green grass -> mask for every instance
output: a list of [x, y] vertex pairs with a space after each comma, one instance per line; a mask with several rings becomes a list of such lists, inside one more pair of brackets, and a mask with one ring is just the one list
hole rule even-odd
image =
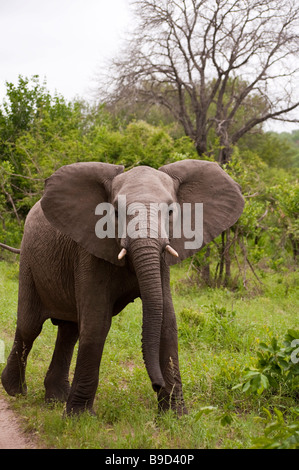
[[[201, 288], [190, 281], [187, 275], [188, 264], [172, 268], [171, 282], [179, 330], [179, 352], [184, 394], [189, 414], [179, 419], [170, 412], [158, 417], [156, 399], [144, 366], [141, 351], [141, 303], [138, 299], [114, 319], [105, 345], [100, 372], [100, 381], [95, 402], [96, 418], [85, 414], [75, 418], [62, 418], [64, 406], [60, 404], [50, 406], [45, 404], [43, 381], [52, 355], [57, 328], [47, 321], [28, 358], [27, 375], [28, 393], [27, 397], [8, 398], [1, 386], [1, 394], [5, 395], [22, 420], [25, 430], [36, 434], [44, 447], [55, 448], [153, 449], [250, 448], [255, 439], [263, 435], [267, 417], [264, 408], [272, 413], [275, 408], [283, 412], [286, 422], [291, 418], [291, 411], [296, 405], [296, 394], [286, 389], [267, 389], [260, 395], [231, 389], [241, 381], [245, 366], [254, 366], [259, 342], [269, 342], [274, 335], [282, 339], [288, 329], [298, 327], [299, 302], [296, 287], [296, 272], [273, 273], [269, 272], [263, 275], [264, 286], [257, 285], [251, 278], [250, 288], [236, 290]], [[18, 264], [0, 263], [0, 339], [5, 341], [5, 356], [9, 353], [13, 338], [16, 320], [18, 282], [17, 278]], [[75, 354], [72, 365], [72, 374], [75, 362]], [[0, 364], [1, 372], [5, 364]]]

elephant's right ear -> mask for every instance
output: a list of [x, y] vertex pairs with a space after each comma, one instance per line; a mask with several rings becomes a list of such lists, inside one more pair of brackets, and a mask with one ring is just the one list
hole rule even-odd
[[124, 260], [117, 259], [119, 249], [115, 238], [106, 238], [100, 239], [96, 236], [95, 227], [100, 217], [94, 213], [97, 205], [104, 202], [108, 202], [111, 185], [113, 178], [124, 171], [124, 167], [106, 163], [90, 162], [67, 165], [62, 167], [46, 180], [45, 191], [41, 201], [41, 205], [46, 218], [55, 228], [75, 241], [93, 255], [117, 265], [124, 265]]

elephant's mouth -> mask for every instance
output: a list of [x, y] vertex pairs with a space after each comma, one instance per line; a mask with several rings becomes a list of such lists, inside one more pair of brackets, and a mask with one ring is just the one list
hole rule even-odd
[[[166, 251], [172, 255], [173, 256], [178, 258], [179, 256], [179, 255], [176, 250], [174, 250], [168, 243], [165, 247], [165, 251]], [[127, 252], [128, 251], [124, 248], [122, 248], [118, 255], [118, 259], [120, 260], [124, 258], [126, 256]]]

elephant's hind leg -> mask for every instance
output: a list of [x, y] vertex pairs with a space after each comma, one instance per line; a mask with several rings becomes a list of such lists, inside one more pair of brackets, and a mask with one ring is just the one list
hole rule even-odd
[[40, 323], [39, 327], [31, 331], [29, 336], [25, 333], [17, 326], [13, 346], [7, 361], [7, 364], [2, 373], [1, 378], [2, 384], [7, 393], [12, 396], [20, 394], [26, 395], [27, 391], [27, 387], [25, 377], [25, 373], [27, 361], [27, 357], [32, 347], [34, 341], [41, 331], [42, 327], [42, 323]]
[[26, 394], [27, 390], [25, 375], [27, 361], [27, 357], [32, 347], [34, 341], [41, 331], [44, 320], [42, 316], [42, 305], [39, 297], [36, 291], [33, 279], [29, 268], [24, 267], [24, 263], [20, 268], [20, 283], [19, 288], [18, 311], [17, 326], [13, 346], [9, 356], [7, 360], [7, 364], [2, 373], [1, 380], [4, 388], [8, 394], [14, 396], [18, 394]]
[[46, 375], [44, 383], [46, 391], [45, 396], [46, 401], [66, 401], [70, 391], [69, 374], [69, 370], [74, 348], [78, 338], [78, 327], [77, 323], [57, 320], [52, 320], [53, 323], [58, 325], [58, 330], [55, 348], [50, 366]]

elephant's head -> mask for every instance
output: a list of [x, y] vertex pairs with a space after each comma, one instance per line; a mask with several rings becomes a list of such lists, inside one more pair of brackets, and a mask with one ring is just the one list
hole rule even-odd
[[[130, 262], [137, 275], [143, 307], [143, 350], [145, 363], [154, 389], [157, 391], [165, 385], [159, 363], [159, 354], [163, 307], [163, 280], [161, 280], [161, 267], [163, 263], [174, 264], [192, 255], [222, 232], [234, 224], [242, 213], [244, 203], [239, 187], [220, 167], [217, 163], [195, 160], [185, 160], [164, 166], [157, 170], [143, 166], [134, 168], [124, 173], [124, 167], [103, 163], [78, 163], [62, 167], [47, 180], [45, 192], [41, 202], [42, 208], [46, 217], [53, 226], [74, 240], [91, 254], [121, 267]], [[203, 225], [200, 220], [200, 208], [203, 208]], [[166, 210], [158, 210], [161, 202]], [[196, 228], [203, 233], [196, 233]]]

